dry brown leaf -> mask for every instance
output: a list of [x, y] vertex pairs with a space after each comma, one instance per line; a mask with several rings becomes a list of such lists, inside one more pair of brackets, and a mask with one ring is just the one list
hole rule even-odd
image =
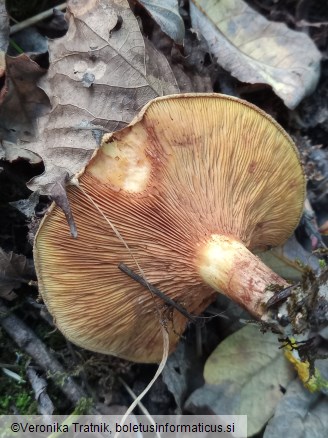
[[304, 97], [312, 92], [316, 86], [319, 78], [321, 54], [313, 42], [306, 34], [292, 30], [282, 23], [271, 22], [251, 8], [241, 0], [193, 0], [189, 3], [193, 27], [199, 30], [207, 41], [212, 52], [221, 66], [241, 81], [251, 83], [262, 83], [269, 84], [277, 95], [282, 99], [287, 107], [291, 109], [295, 108]]
[[[183, 93], [193, 92], [206, 93], [213, 93], [213, 85], [217, 79], [217, 66], [210, 56], [208, 46], [206, 41], [202, 35], [187, 29], [184, 40], [183, 55], [178, 47], [174, 45], [171, 50], [170, 64], [179, 84], [180, 91]], [[163, 41], [163, 36], [158, 35], [158, 40]], [[154, 31], [152, 35], [156, 35]]]
[[0, 105], [4, 97], [5, 89], [4, 77], [5, 73], [5, 53], [7, 49], [8, 45], [9, 37], [9, 19], [6, 11], [5, 2], [1, 2], [0, 5]]
[[8, 161], [13, 161], [20, 157], [35, 163], [41, 161], [40, 157], [31, 152], [24, 149], [24, 143], [34, 139], [36, 132], [36, 118], [45, 113], [49, 107], [49, 102], [47, 97], [43, 91], [37, 87], [36, 83], [41, 76], [45, 73], [45, 69], [41, 68], [38, 63], [25, 54], [15, 57], [11, 57], [5, 54], [7, 49], [9, 40], [9, 20], [5, 6], [5, 2], [1, 2], [0, 7], [0, 159], [4, 159]]
[[69, 30], [65, 37], [52, 42], [50, 46], [50, 66], [48, 74], [42, 84], [51, 100], [52, 108], [50, 114], [39, 120], [40, 137], [38, 141], [30, 145], [29, 149], [41, 156], [45, 164], [45, 173], [31, 180], [28, 185], [32, 190], [39, 189], [41, 194], [47, 194], [56, 198], [59, 203], [64, 204], [64, 188], [69, 179], [86, 164], [104, 132], [110, 132], [121, 128], [129, 123], [137, 112], [150, 100], [160, 95], [176, 93], [178, 89], [174, 76], [165, 57], [154, 49], [151, 44], [143, 39], [137, 20], [130, 9], [127, 0], [80, 0], [68, 2], [68, 12]]
[[[24, 144], [9, 142], [5, 140], [0, 141], [0, 160], [4, 160], [9, 162], [13, 162], [19, 158], [26, 160], [33, 164], [39, 163], [42, 161], [40, 157], [32, 152], [24, 148]], [[1, 113], [1, 108], [0, 111]]]
[[16, 295], [13, 291], [13, 289], [18, 288], [22, 282], [27, 282], [33, 276], [34, 270], [32, 265], [30, 261], [23, 255], [19, 255], [12, 252], [7, 253], [0, 248], [0, 297], [9, 300], [15, 299]]
[[10, 202], [9, 203], [12, 207], [16, 208], [20, 213], [24, 214], [27, 218], [32, 219], [35, 215], [35, 209], [37, 205], [39, 202], [39, 193], [36, 191], [31, 194], [27, 199], [21, 199], [16, 201]]
[[22, 157], [28, 159], [33, 162], [39, 162], [41, 159], [31, 152], [26, 151], [25, 144], [31, 141], [36, 137], [37, 132], [36, 119], [49, 110], [49, 101], [44, 91], [37, 87], [37, 82], [41, 76], [45, 74], [45, 69], [41, 68], [38, 63], [33, 60], [26, 53], [16, 57], [5, 56], [6, 65], [6, 77], [4, 98], [0, 107], [0, 157], [10, 161]]
[[179, 4], [178, 0], [165, 0], [165, 3], [161, 0], [137, 0], [139, 4], [143, 6], [153, 18], [160, 27], [164, 33], [168, 35], [174, 41], [179, 44], [183, 44], [183, 40], [185, 35], [185, 29], [184, 22], [179, 12]]

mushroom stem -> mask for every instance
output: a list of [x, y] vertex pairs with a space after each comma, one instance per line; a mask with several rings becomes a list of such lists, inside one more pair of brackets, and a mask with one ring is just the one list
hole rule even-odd
[[249, 251], [241, 242], [230, 236], [220, 235], [211, 235], [211, 239], [202, 247], [198, 253], [197, 265], [201, 276], [205, 282], [214, 288], [215, 290], [224, 294], [243, 307], [257, 319], [261, 319], [266, 310], [266, 302], [272, 297], [274, 293], [268, 286], [275, 285], [287, 287], [289, 284], [270, 269], [256, 256]]

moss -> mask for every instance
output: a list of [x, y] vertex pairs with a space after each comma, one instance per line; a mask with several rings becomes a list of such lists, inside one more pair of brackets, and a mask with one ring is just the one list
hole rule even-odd
[[271, 291], [275, 293], [277, 293], [285, 289], [285, 286], [284, 286], [277, 284], [271, 284], [267, 285], [267, 286], [265, 290], [267, 291]]
[[22, 415], [30, 415], [38, 413], [37, 408], [37, 403], [33, 398], [33, 394], [25, 387], [26, 386], [13, 381], [11, 384], [11, 379], [8, 378], [6, 385], [0, 385], [0, 393], [2, 394], [0, 397], [0, 415], [7, 415], [13, 413], [14, 410]]
[[5, 368], [7, 364], [13, 367], [12, 371], [22, 378], [20, 382], [4, 374], [0, 367], [0, 415], [14, 414], [14, 411], [24, 415], [33, 414], [37, 414], [37, 404], [34, 398], [34, 394], [28, 382], [25, 381], [25, 368], [28, 357], [18, 351], [10, 338], [0, 329], [1, 357], [1, 362], [3, 367]]
[[72, 414], [73, 415], [86, 415], [90, 413], [90, 409], [92, 408], [93, 404], [93, 400], [90, 398], [81, 398], [75, 408]]

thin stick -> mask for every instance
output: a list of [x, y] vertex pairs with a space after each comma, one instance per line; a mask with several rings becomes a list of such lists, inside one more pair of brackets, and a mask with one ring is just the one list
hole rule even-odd
[[[12, 35], [20, 31], [41, 21], [53, 15], [53, 10], [54, 8], [51, 8], [25, 20], [19, 23], [13, 25], [10, 29], [10, 35]], [[55, 9], [60, 10], [65, 10], [67, 6], [66, 2], [62, 4], [57, 6], [56, 5]]]
[[0, 300], [0, 325], [24, 352], [34, 359], [39, 366], [47, 373], [50, 373], [50, 378], [58, 385], [57, 375], [66, 376], [64, 385], [59, 388], [74, 405], [78, 404], [81, 398], [87, 398], [88, 396], [73, 379], [69, 375], [66, 370], [46, 346], [27, 325], [11, 312], [11, 309], [6, 306], [2, 300]]
[[150, 283], [148, 282], [142, 277], [137, 274], [123, 263], [121, 263], [117, 266], [120, 270], [149, 290], [154, 294], [160, 298], [167, 304], [173, 307], [177, 310], [184, 316], [190, 320], [195, 323], [197, 322], [195, 318], [189, 314], [189, 313], [184, 307], [173, 300], [166, 295]]
[[276, 293], [268, 300], [266, 304], [266, 308], [268, 309], [278, 304], [280, 305], [282, 301], [285, 301], [291, 294], [293, 289], [300, 286], [300, 282], [295, 284], [287, 287]]
[[35, 399], [38, 404], [38, 410], [41, 415], [48, 415], [46, 416], [52, 415], [55, 409], [54, 405], [53, 405], [52, 401], [46, 391], [47, 386], [47, 382], [43, 377], [39, 376], [35, 369], [29, 365], [26, 370], [26, 374], [30, 382], [32, 387], [35, 394]]
[[217, 314], [216, 312], [213, 316], [208, 317], [204, 316], [193, 315], [188, 312], [187, 309], [170, 298], [165, 294], [142, 277], [137, 274], [123, 263], [120, 263], [118, 266], [119, 269], [133, 279], [149, 290], [155, 295], [162, 299], [165, 303], [173, 307], [177, 310], [184, 316], [191, 321], [197, 325], [199, 324], [200, 320], [210, 320], [220, 316], [222, 316], [223, 312]]

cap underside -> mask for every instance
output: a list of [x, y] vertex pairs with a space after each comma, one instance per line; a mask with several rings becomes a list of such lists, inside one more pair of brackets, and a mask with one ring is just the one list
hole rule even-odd
[[[278, 245], [287, 239], [297, 225], [303, 208], [305, 180], [296, 149], [289, 137], [272, 119], [253, 106], [239, 100], [219, 95], [198, 95], [161, 98], [151, 102], [132, 125], [110, 136], [79, 178], [80, 184], [96, 205], [77, 187], [69, 187], [68, 195], [78, 232], [77, 240], [70, 237], [64, 214], [55, 206], [45, 219], [35, 240], [35, 256], [41, 293], [59, 327], [67, 337], [75, 343], [91, 350], [117, 355], [136, 361], [149, 362], [160, 361], [162, 354], [162, 338], [159, 324], [164, 323], [170, 333], [171, 350], [175, 346], [186, 325], [186, 319], [178, 311], [167, 308], [162, 301], [117, 268], [121, 261], [139, 274], [137, 260], [149, 282], [193, 313], [201, 313], [215, 295], [210, 287], [204, 286], [195, 266], [197, 249], [214, 234], [232, 235], [251, 249]], [[126, 249], [105, 218], [113, 223], [130, 249]]]

